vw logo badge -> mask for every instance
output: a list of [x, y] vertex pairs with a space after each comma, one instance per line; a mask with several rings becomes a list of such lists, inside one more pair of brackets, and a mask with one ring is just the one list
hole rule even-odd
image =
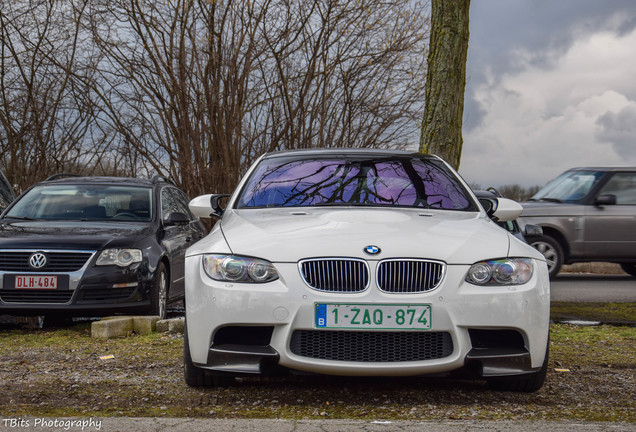
[[365, 247], [363, 250], [366, 254], [371, 255], [376, 255], [380, 253], [381, 251], [382, 250], [378, 247], [373, 245], [372, 245]]
[[36, 252], [30, 256], [29, 261], [30, 266], [35, 269], [39, 269], [43, 268], [46, 264], [47, 263], [47, 259], [46, 255], [40, 252]]

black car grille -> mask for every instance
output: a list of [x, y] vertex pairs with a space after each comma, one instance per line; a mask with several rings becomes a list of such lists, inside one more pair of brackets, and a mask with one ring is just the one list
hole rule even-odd
[[77, 271], [83, 267], [87, 261], [92, 256], [92, 252], [64, 252], [62, 251], [48, 252], [43, 253], [47, 256], [47, 263], [43, 268], [37, 269], [32, 268], [29, 264], [29, 259], [35, 251], [0, 251], [0, 271], [9, 272], [72, 272]]
[[293, 333], [289, 348], [294, 354], [304, 357], [327, 360], [358, 362], [402, 362], [427, 360], [444, 358], [452, 354], [453, 350], [452, 338], [448, 332], [383, 332], [349, 331], [298, 330]]
[[301, 261], [300, 266], [302, 276], [306, 283], [311, 287], [318, 290], [330, 292], [359, 292], [365, 290], [369, 281], [369, 270], [364, 260], [353, 259], [325, 258], [323, 259], [314, 259]]
[[443, 264], [439, 262], [422, 260], [388, 260], [380, 262], [378, 269], [378, 286], [382, 291], [394, 293], [417, 293], [431, 290], [438, 286], [441, 281], [443, 274]]
[[[327, 292], [352, 293], [364, 291], [369, 283], [369, 269], [364, 260], [352, 258], [324, 258], [304, 260], [300, 262], [300, 271], [305, 282], [312, 288]], [[379, 263], [377, 271], [377, 279], [378, 287], [383, 291], [391, 293], [420, 293], [435, 289], [440, 283], [444, 273], [444, 264], [436, 261], [415, 260], [384, 260]]]
[[0, 290], [0, 300], [6, 303], [42, 303], [53, 304], [57, 303], [61, 304], [68, 303], [71, 299], [74, 293], [72, 290], [39, 290], [31, 289], [29, 290]]
[[124, 287], [120, 288], [89, 289], [84, 288], [80, 291], [79, 296], [75, 303], [88, 303], [111, 302], [115, 302], [127, 300], [134, 294], [136, 287]]

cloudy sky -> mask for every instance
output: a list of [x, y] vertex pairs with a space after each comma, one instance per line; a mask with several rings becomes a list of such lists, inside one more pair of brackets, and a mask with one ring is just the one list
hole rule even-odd
[[568, 168], [576, 166], [636, 166], [636, 0], [472, 0], [470, 14], [470, 39], [468, 57], [463, 137], [464, 141], [460, 172], [467, 181], [484, 187], [508, 184], [542, 185]]

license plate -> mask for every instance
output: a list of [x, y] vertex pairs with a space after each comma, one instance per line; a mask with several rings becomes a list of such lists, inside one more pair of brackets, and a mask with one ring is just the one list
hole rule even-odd
[[431, 305], [420, 305], [371, 304], [338, 304], [315, 304], [315, 324], [317, 328], [344, 328], [383, 329], [412, 329], [427, 330], [431, 329]]
[[15, 278], [15, 289], [58, 289], [58, 283], [57, 276], [38, 276], [16, 275]]

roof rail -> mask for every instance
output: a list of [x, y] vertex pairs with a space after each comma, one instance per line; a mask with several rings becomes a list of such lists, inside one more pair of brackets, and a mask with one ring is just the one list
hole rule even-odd
[[161, 175], [156, 175], [152, 177], [151, 181], [154, 185], [154, 183], [163, 182], [169, 183], [175, 185], [175, 183], [168, 177]]
[[59, 174], [54, 174], [45, 179], [44, 181], [50, 181], [62, 178], [73, 177], [81, 177], [81, 175], [80, 174], [68, 173], [57, 173]]

